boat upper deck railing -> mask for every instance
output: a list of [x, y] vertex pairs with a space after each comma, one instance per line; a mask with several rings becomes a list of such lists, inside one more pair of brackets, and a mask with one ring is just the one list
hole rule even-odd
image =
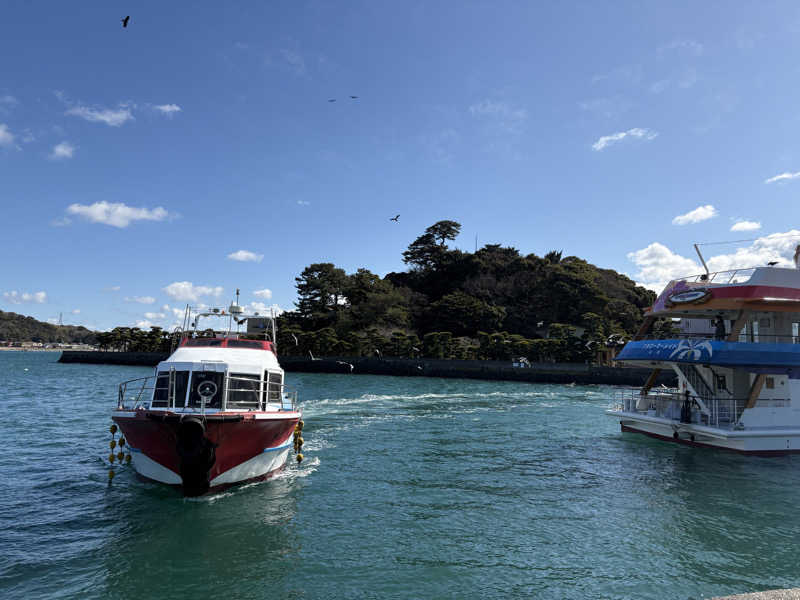
[[190, 338], [186, 337], [181, 340], [179, 347], [206, 347], [246, 349], [250, 349], [274, 351], [274, 346], [271, 341], [248, 339], [243, 339], [238, 335], [228, 335], [230, 336], [210, 337], [212, 336]]
[[728, 341], [740, 343], [769, 343], [796, 344], [800, 343], [800, 336], [791, 334], [764, 334], [752, 333], [748, 331], [744, 331], [734, 340], [728, 340], [728, 335], [720, 336], [714, 333], [693, 333], [689, 332], [657, 333], [653, 333], [637, 336], [636, 341], [649, 340], [691, 340]]
[[687, 283], [718, 284], [717, 285], [739, 284], [746, 283], [754, 274], [757, 267], [750, 267], [731, 270], [705, 273], [678, 278], [674, 281], [683, 281]]
[[[253, 378], [226, 374], [223, 384], [221, 411], [260, 411], [267, 410], [269, 405], [279, 405], [281, 410], [296, 411], [298, 391], [289, 389], [284, 385]], [[119, 384], [117, 408], [121, 410], [159, 409], [168, 410], [182, 410], [189, 408], [196, 412], [198, 406], [185, 407], [186, 401], [185, 393], [181, 401], [170, 398], [169, 389], [160, 386], [156, 375], [126, 381]], [[155, 407], [154, 396], [158, 390], [169, 399]], [[159, 373], [162, 377], [166, 373]], [[216, 410], [220, 407], [212, 407]]]
[[[681, 418], [681, 409], [688, 396], [673, 389], [655, 390], [646, 395], [642, 395], [640, 389], [620, 389], [615, 392], [612, 410], [668, 419], [679, 422]], [[738, 427], [739, 420], [749, 401], [747, 398], [737, 398], [722, 396], [701, 399], [708, 409], [709, 414], [701, 414], [693, 396], [688, 397], [693, 408], [690, 422], [723, 429], [733, 429]], [[791, 399], [759, 399], [755, 401], [754, 408], [780, 408], [791, 407]]]

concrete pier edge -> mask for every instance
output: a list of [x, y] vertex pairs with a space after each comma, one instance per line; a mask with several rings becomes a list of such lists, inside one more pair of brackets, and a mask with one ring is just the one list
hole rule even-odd
[[[329, 357], [317, 359], [291, 356], [282, 356], [278, 359], [286, 372], [332, 373], [480, 379], [565, 384], [599, 384], [641, 386], [650, 374], [649, 369], [615, 367], [572, 363], [533, 363], [528, 367], [515, 367], [508, 361], [455, 360], [354, 357]], [[148, 366], [154, 366], [168, 357], [167, 353], [78, 351], [63, 351], [59, 359], [60, 363], [79, 363]], [[676, 384], [675, 375], [668, 372], [662, 372], [655, 384], [671, 386]]]

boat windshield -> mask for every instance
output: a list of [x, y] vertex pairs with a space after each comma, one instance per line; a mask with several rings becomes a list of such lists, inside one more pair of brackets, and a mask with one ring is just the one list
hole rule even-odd
[[210, 382], [215, 385], [214, 394], [206, 403], [206, 408], [220, 408], [223, 394], [224, 373], [211, 371], [194, 371], [192, 374], [188, 405], [191, 407], [201, 407], [201, 397], [197, 389], [205, 382]]
[[[154, 407], [184, 407], [186, 396], [189, 378], [189, 371], [163, 371], [158, 373], [156, 380], [152, 405]], [[173, 389], [171, 394], [170, 385], [170, 376], [171, 372], [174, 376]]]

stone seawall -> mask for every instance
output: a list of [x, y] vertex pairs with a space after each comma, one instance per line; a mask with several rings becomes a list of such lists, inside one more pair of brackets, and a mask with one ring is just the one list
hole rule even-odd
[[[577, 384], [642, 385], [650, 373], [648, 369], [614, 367], [571, 363], [534, 363], [529, 367], [513, 367], [509, 361], [452, 360], [348, 357], [330, 357], [323, 359], [313, 359], [301, 357], [280, 356], [280, 364], [288, 372], [339, 373], [406, 376], [419, 376], [519, 381], [545, 383]], [[154, 366], [169, 355], [165, 353], [100, 352], [64, 351], [58, 361], [65, 363], [79, 363]], [[655, 384], [677, 385], [674, 374], [662, 372]]]

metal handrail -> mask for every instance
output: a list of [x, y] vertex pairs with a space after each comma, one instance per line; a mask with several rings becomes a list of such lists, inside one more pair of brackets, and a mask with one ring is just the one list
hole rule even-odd
[[[262, 380], [254, 380], [242, 377], [227, 376], [225, 380], [225, 389], [229, 392], [233, 391], [252, 392], [258, 395], [259, 400], [255, 403], [247, 402], [235, 402], [236, 405], [245, 404], [257, 406], [258, 410], [263, 410], [267, 404], [279, 404], [282, 410], [296, 410], [298, 391], [288, 388], [283, 384], [279, 385], [278, 396], [275, 402], [270, 402], [271, 394], [275, 394], [276, 390], [271, 390], [266, 386], [260, 385], [257, 389], [247, 388], [230, 388], [230, 380], [238, 380], [258, 383]], [[143, 406], [146, 402], [149, 409], [157, 383], [157, 375], [128, 380], [120, 383], [118, 387], [118, 409], [126, 409], [129, 403], [134, 409]], [[152, 381], [152, 385], [147, 385], [148, 381]], [[227, 401], [224, 409], [228, 410]], [[161, 408], [170, 408], [171, 406]]]
[[[687, 398], [686, 394], [673, 389], [652, 392], [646, 395], [642, 395], [639, 389], [622, 389], [615, 392], [613, 410], [620, 412], [629, 412], [670, 419], [679, 423], [682, 404]], [[731, 429], [739, 426], [739, 420], [749, 401], [749, 398], [731, 398], [714, 396], [703, 400], [709, 410], [709, 415], [701, 415], [699, 411], [694, 412], [693, 422], [718, 428]], [[775, 408], [791, 406], [791, 399], [787, 398], [773, 398], [755, 400], [755, 407], [762, 408], [770, 407]], [[697, 397], [689, 395], [688, 399], [693, 402]]]
[[[751, 334], [747, 332], [740, 333], [735, 342], [740, 343], [780, 343], [795, 344], [800, 343], [800, 336], [796, 336], [791, 334]], [[727, 335], [721, 338], [720, 336], [714, 333], [703, 333], [675, 332], [673, 333], [652, 333], [640, 336], [636, 341], [647, 340], [693, 339], [719, 341], [727, 341]]]
[[[705, 273], [678, 278], [674, 281], [709, 283], [716, 283], [722, 285], [734, 283], [744, 283], [748, 281], [758, 267], [748, 267], [724, 271]], [[747, 279], [742, 281], [734, 280], [737, 274], [747, 272]], [[728, 281], [722, 281], [726, 275]], [[720, 281], [716, 281], [719, 277]]]

